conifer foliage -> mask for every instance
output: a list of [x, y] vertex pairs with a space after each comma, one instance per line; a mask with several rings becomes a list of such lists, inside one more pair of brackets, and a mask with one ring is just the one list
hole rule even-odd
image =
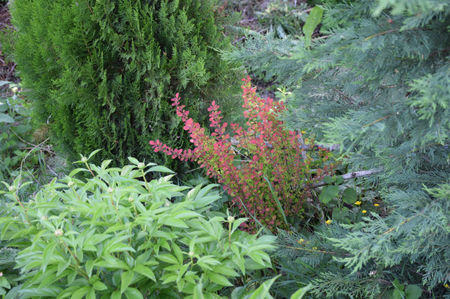
[[[416, 298], [420, 297], [419, 285], [426, 297], [443, 297], [449, 282], [449, 194], [450, 70], [450, 4], [444, 0], [379, 0], [334, 4], [325, 8], [321, 31], [323, 36], [313, 41], [311, 49], [304, 47], [304, 40], [281, 39], [255, 34], [249, 38], [244, 49], [228, 56], [233, 59], [243, 58], [254, 72], [286, 86], [292, 91], [287, 122], [293, 128], [310, 128], [320, 141], [340, 145], [351, 170], [383, 168], [383, 173], [364, 180], [382, 201], [383, 213], [375, 209], [368, 211], [362, 222], [337, 226], [319, 233], [323, 241], [334, 246], [328, 251], [341, 253], [336, 257], [345, 267], [345, 271], [329, 267], [315, 272], [317, 278], [309, 281], [314, 285], [312, 292], [321, 298], [338, 294], [353, 297], [369, 293], [374, 298], [389, 288], [393, 298]], [[355, 292], [354, 283], [341, 283], [352, 281], [366, 284], [365, 291]], [[305, 273], [304, 264], [298, 264], [295, 273]], [[370, 196], [361, 193], [363, 204], [371, 201]], [[317, 269], [317, 260], [308, 259], [308, 263]]]
[[122, 159], [131, 156], [150, 159], [152, 151], [146, 150], [148, 139], [161, 138], [170, 145], [182, 146], [186, 143], [181, 126], [171, 110], [169, 99], [176, 91], [182, 92], [192, 101], [188, 104], [196, 115], [208, 106], [204, 95], [219, 97], [218, 89], [225, 90], [219, 83], [230, 85], [227, 80], [233, 80], [229, 69], [219, 57], [217, 49], [228, 49], [229, 43], [215, 24], [213, 0], [148, 1], [120, 0], [81, 1], [69, 0], [16, 0], [12, 6], [13, 22], [17, 30], [14, 35], [13, 55], [25, 87], [29, 89], [31, 98], [35, 101], [35, 118], [50, 124], [54, 142], [70, 153], [88, 152], [98, 148], [104, 148], [103, 155], [97, 158], [112, 157]]

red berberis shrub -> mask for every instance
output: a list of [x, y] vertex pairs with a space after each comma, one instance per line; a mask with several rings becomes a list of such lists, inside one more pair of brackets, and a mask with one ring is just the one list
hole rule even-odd
[[[175, 159], [190, 160], [199, 163], [201, 167], [206, 169], [207, 175], [218, 180], [232, 199], [232, 204], [238, 208], [241, 214], [249, 217], [250, 221], [242, 226], [248, 230], [254, 231], [256, 227], [255, 222], [258, 221], [273, 231], [278, 227], [286, 229], [289, 225], [286, 220], [291, 217], [301, 217], [303, 206], [311, 195], [309, 186], [332, 172], [332, 165], [325, 165], [329, 155], [325, 150], [313, 151], [306, 151], [305, 147], [312, 149], [312, 141], [306, 146], [300, 142], [300, 135], [293, 131], [287, 130], [278, 117], [286, 108], [283, 102], [277, 102], [270, 98], [262, 99], [256, 95], [256, 88], [252, 87], [248, 76], [242, 86], [247, 130], [243, 129], [240, 125], [223, 123], [220, 108], [214, 101], [208, 109], [210, 125], [213, 130], [210, 134], [189, 116], [189, 111], [185, 110], [185, 106], [180, 103], [179, 95], [172, 99], [177, 114], [184, 123], [184, 129], [189, 132], [194, 150], [172, 149], [158, 140], [150, 142], [156, 152], [161, 151]], [[230, 126], [232, 133], [227, 133]], [[314, 176], [311, 172], [314, 167]]]

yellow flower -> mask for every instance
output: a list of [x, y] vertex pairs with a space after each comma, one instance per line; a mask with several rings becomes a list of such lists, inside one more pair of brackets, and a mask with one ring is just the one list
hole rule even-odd
[[304, 239], [299, 239], [297, 242], [300, 244], [302, 244], [304, 241]]
[[319, 248], [316, 247], [312, 247], [313, 250], [317, 250]]
[[366, 210], [362, 210], [363, 215], [364, 214], [368, 212]]
[[356, 200], [355, 205], [359, 205], [358, 206], [362, 204], [362, 202], [361, 201], [357, 201]]
[[301, 133], [304, 134], [307, 132], [302, 130]]
[[328, 225], [332, 223], [332, 221], [333, 220], [329, 219], [326, 221], [326, 225], [327, 223]]
[[374, 204], [375, 207], [379, 207], [379, 204], [377, 203]]
[[443, 285], [445, 286], [444, 287], [448, 289], [450, 288], [449, 284], [447, 283]]

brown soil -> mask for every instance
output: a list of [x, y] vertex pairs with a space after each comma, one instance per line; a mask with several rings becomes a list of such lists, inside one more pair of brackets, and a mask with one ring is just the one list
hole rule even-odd
[[[0, 43], [0, 80], [5, 81], [18, 82], [18, 78], [15, 75], [15, 63], [8, 61], [4, 55]], [[5, 2], [0, 5], [0, 32], [4, 32], [7, 30], [12, 28], [8, 6]]]

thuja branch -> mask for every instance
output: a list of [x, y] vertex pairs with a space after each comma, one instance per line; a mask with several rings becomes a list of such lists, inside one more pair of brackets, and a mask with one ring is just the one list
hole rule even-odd
[[[365, 177], [380, 173], [383, 171], [383, 168], [374, 168], [374, 169], [359, 171], [347, 173], [341, 176], [344, 180], [348, 180], [360, 177]], [[316, 188], [324, 186], [328, 184], [323, 181], [322, 181], [312, 185], [312, 188]]]

